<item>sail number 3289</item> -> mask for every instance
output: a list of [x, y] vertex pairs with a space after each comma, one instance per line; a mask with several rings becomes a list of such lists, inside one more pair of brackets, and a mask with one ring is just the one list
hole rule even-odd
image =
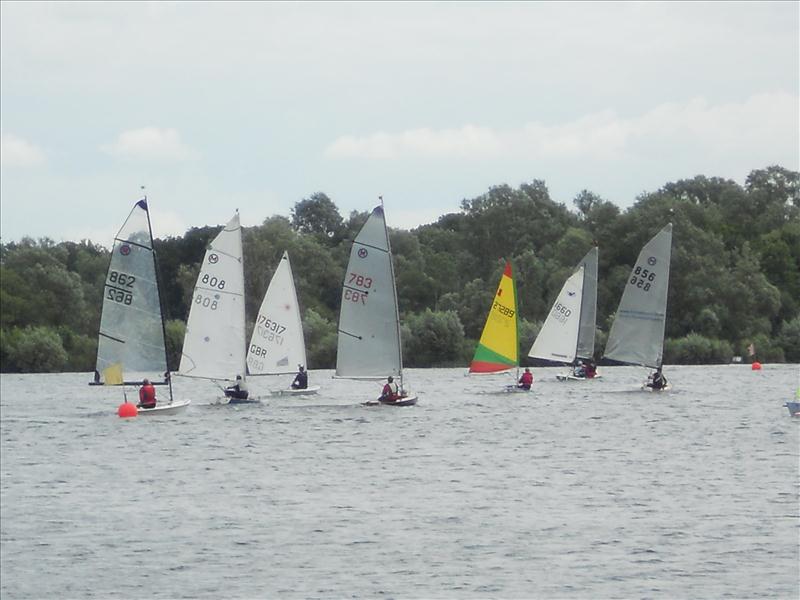
[[644, 291], [649, 291], [652, 283], [656, 277], [656, 273], [638, 265], [635, 269], [633, 274], [629, 283]]

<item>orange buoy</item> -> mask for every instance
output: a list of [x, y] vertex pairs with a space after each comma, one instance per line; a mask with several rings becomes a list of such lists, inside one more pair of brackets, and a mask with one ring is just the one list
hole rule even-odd
[[138, 415], [138, 411], [137, 407], [133, 404], [129, 402], [125, 402], [119, 406], [118, 411], [118, 416], [121, 418], [126, 418], [135, 417]]
[[751, 369], [755, 371], [757, 370], [761, 370], [762, 368], [762, 366], [760, 362], [756, 361], [751, 364]]

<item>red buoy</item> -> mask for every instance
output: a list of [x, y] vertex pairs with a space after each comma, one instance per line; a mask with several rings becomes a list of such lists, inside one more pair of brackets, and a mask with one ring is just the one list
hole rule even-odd
[[751, 369], [755, 371], [757, 370], [761, 370], [762, 368], [762, 366], [760, 362], [756, 361], [751, 364]]
[[119, 406], [118, 411], [118, 416], [121, 418], [126, 418], [135, 417], [138, 415], [138, 411], [137, 407], [133, 404], [129, 402], [125, 402]]

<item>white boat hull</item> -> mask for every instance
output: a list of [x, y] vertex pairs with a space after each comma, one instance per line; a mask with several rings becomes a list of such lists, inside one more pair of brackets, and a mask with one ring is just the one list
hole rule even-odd
[[303, 396], [316, 394], [320, 390], [320, 386], [310, 386], [304, 389], [288, 389], [274, 390], [270, 393], [275, 396]]
[[182, 401], [174, 401], [170, 404], [157, 404], [157, 406], [153, 408], [138, 408], [138, 416], [153, 415], [170, 415], [179, 413], [187, 408], [191, 401], [189, 400], [184, 400]]
[[667, 383], [664, 387], [659, 389], [655, 389], [644, 384], [641, 386], [641, 390], [647, 392], [652, 392], [656, 393], [670, 391], [672, 388], [671, 384]]
[[397, 400], [393, 401], [387, 400], [373, 400], [363, 403], [367, 406], [376, 406], [380, 405], [393, 406], [411, 406], [416, 404], [418, 397], [415, 395], [411, 396], [406, 396], [402, 397]]
[[573, 375], [564, 375], [560, 374], [555, 377], [560, 381], [590, 381], [602, 378], [602, 375], [596, 375], [591, 378], [581, 377], [577, 377]]

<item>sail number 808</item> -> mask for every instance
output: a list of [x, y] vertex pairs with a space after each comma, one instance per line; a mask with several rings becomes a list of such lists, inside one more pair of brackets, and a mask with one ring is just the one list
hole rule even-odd
[[633, 274], [629, 283], [645, 291], [650, 291], [652, 283], [656, 277], [656, 273], [638, 265], [635, 269]]
[[209, 274], [203, 274], [201, 281], [204, 284], [208, 285], [213, 288], [216, 288], [222, 290], [225, 286], [225, 280], [220, 279], [214, 276], [210, 276]]

